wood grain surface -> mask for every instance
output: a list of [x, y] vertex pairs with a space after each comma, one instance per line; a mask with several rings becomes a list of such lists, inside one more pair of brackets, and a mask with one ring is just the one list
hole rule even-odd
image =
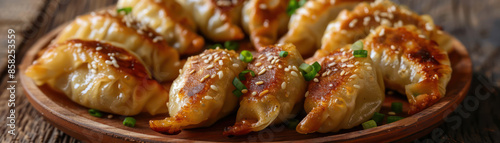
[[[458, 105], [456, 110], [444, 120], [442, 125], [436, 128], [429, 134], [414, 142], [500, 142], [500, 96], [498, 92], [500, 83], [500, 57], [500, 25], [500, 0], [393, 0], [397, 2], [406, 5], [416, 12], [430, 14], [437, 24], [443, 27], [443, 29], [459, 39], [465, 46], [469, 52], [473, 63], [474, 74], [471, 88], [468, 95], [462, 104]], [[0, 42], [1, 46], [0, 55], [0, 71], [1, 75], [0, 89], [6, 89], [6, 42], [7, 29], [12, 28], [16, 30], [17, 64], [21, 63], [21, 58], [26, 52], [40, 37], [61, 24], [71, 20], [78, 15], [114, 4], [117, 0], [0, 0]], [[77, 142], [79, 141], [65, 134], [44, 120], [38, 112], [30, 105], [18, 83], [16, 94], [16, 136], [7, 135], [6, 117], [8, 108], [7, 103], [9, 96], [7, 89], [3, 91], [0, 97], [0, 142]]]

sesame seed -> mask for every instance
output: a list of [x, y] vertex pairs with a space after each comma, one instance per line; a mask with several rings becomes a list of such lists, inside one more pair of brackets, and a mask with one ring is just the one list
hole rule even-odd
[[259, 66], [263, 64], [261, 62], [257, 62], [257, 63], [254, 65], [258, 67]]
[[295, 71], [299, 71], [298, 70], [296, 66], [292, 66], [292, 67]]
[[351, 64], [350, 64], [346, 66], [350, 68], [353, 67], [355, 66]]
[[210, 78], [215, 78], [216, 74], [212, 74]]
[[340, 74], [342, 77], [345, 73], [345, 72], [343, 69], [342, 72]]
[[372, 70], [372, 67], [370, 66], [366, 68], [369, 70]]
[[355, 65], [359, 65], [359, 61], [357, 61], [356, 60]]
[[329, 73], [325, 72], [323, 74], [322, 72], [322, 77], [328, 76], [326, 75]]
[[259, 95], [260, 96], [262, 96], [268, 93], [269, 91], [270, 90], [266, 90], [262, 91]]
[[369, 66], [372, 64], [368, 63], [363, 64]]
[[261, 75], [265, 73], [266, 71], [266, 69], [264, 68], [257, 74], [260, 75]]
[[258, 93], [254, 91], [255, 92], [252, 92], [253, 97], [254, 96]]
[[214, 56], [217, 57], [213, 60], [215, 61], [217, 61], [222, 58], [218, 56], [218, 55]]
[[210, 69], [214, 67], [213, 64], [209, 64], [211, 65], [207, 66], [207, 69]]
[[116, 78], [112, 75], [108, 75], [108, 78], [113, 80], [114, 79]]
[[358, 20], [357, 19], [353, 19], [349, 24], [349, 27], [352, 28], [354, 27]]
[[379, 34], [379, 36], [383, 36], [385, 32], [385, 29], [382, 29]]
[[353, 84], [354, 87], [358, 89], [361, 88], [360, 86], [355, 84], [354, 86]]
[[204, 60], [204, 63], [208, 63], [210, 61], [208, 60]]
[[424, 35], [418, 35], [418, 37], [422, 38], [426, 38], [425, 37]]
[[[328, 59], [333, 61], [334, 59], [335, 58], [331, 57]], [[342, 48], [341, 50], [343, 50]]]
[[272, 57], [268, 57], [267, 60], [268, 62], [272, 62], [270, 61], [274, 58]]
[[102, 50], [102, 47], [96, 47], [96, 49], [97, 51]]
[[[203, 99], [205, 99], [210, 100], [214, 98], [208, 95], [204, 96]], [[212, 84], [212, 86], [213, 86], [213, 85]], [[215, 86], [214, 85], [214, 87], [215, 87]]]
[[282, 65], [278, 65], [278, 68], [281, 69], [282, 67]]
[[218, 90], [217, 86], [213, 85], [209, 85], [211, 86], [209, 87], [215, 91], [219, 91]]
[[265, 82], [263, 81], [259, 81], [254, 84], [261, 85]]
[[314, 78], [314, 82], [319, 82], [319, 79], [318, 78]]
[[335, 62], [331, 62], [333, 63], [328, 64], [328, 67], [331, 67], [337, 64]]
[[428, 31], [432, 31], [434, 27], [433, 26], [431, 23], [426, 23], [425, 26]]
[[396, 113], [392, 111], [388, 112], [389, 115], [396, 115]]
[[345, 62], [349, 60], [350, 59], [342, 59], [341, 62]]
[[286, 87], [286, 82], [283, 82], [281, 85], [282, 89], [285, 89]]
[[219, 65], [223, 66], [221, 65], [223, 65], [223, 61], [221, 60], [219, 60]]
[[235, 67], [239, 67], [239, 65], [235, 63], [231, 66]]
[[195, 70], [193, 70], [188, 74], [192, 74], [195, 73]]
[[308, 97], [309, 93], [309, 92], [308, 90], [305, 94], [305, 97]]
[[294, 71], [293, 71], [290, 73], [294, 76], [298, 76], [296, 72]]
[[272, 69], [272, 66], [270, 65], [267, 67], [270, 69]]
[[260, 59], [265, 55], [262, 54], [261, 53], [258, 57], [258, 59]]
[[330, 87], [333, 87], [333, 84], [329, 84]]
[[244, 94], [248, 92], [248, 89], [244, 89], [240, 91], [243, 93]]
[[362, 20], [364, 20], [363, 23], [364, 26], [367, 26], [368, 25], [371, 18], [370, 17], [366, 17]]
[[396, 49], [394, 45], [392, 45], [389, 47], [393, 50], [395, 50]]
[[349, 77], [351, 78], [356, 78], [357, 76], [357, 74], [354, 74]]
[[284, 72], [287, 72], [291, 70], [288, 68], [283, 69], [286, 71]]
[[200, 82], [204, 82], [206, 79], [210, 77], [210, 75], [208, 74], [205, 76], [201, 79], [200, 78]]
[[267, 9], [267, 5], [263, 3], [262, 2], [259, 6], [260, 9]]
[[218, 74], [219, 78], [222, 78], [224, 74], [222, 73], [224, 72], [220, 71], [216, 74]]

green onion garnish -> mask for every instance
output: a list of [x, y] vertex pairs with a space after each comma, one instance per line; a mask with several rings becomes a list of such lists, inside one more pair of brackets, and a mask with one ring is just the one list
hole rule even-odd
[[351, 45], [351, 49], [354, 50], [363, 50], [364, 46], [363, 47], [363, 42], [360, 40], [357, 41]]
[[286, 124], [289, 129], [296, 129], [296, 126], [301, 122], [299, 120], [295, 119], [292, 119], [288, 120], [287, 124]]
[[369, 129], [370, 128], [377, 127], [377, 125], [375, 121], [373, 120], [369, 120], [369, 121], [362, 123], [363, 129]]
[[236, 88], [236, 89], [240, 91], [244, 89], [248, 89], [247, 88], [239, 79], [235, 77], [232, 83], [233, 83], [233, 84]]
[[245, 74], [250, 73], [252, 77], [255, 77], [255, 75], [254, 71], [250, 70], [245, 70], [241, 72], [241, 74], [240, 72], [238, 76], [240, 80], [246, 80], [245, 75]]
[[384, 114], [377, 112], [376, 111], [372, 117], [372, 121], [373, 120], [377, 123], [381, 123], [383, 120], [385, 116]]
[[304, 63], [300, 65], [302, 66], [299, 66], [299, 68], [302, 72], [305, 79], [307, 81], [313, 80], [318, 72], [320, 71], [321, 67], [319, 63], [317, 62], [316, 62], [311, 65], [306, 64]]
[[224, 41], [224, 46], [226, 49], [231, 50], [237, 51], [239, 48], [239, 44], [238, 42], [230, 41], [226, 41], [225, 43]]
[[130, 127], [134, 127], [135, 126], [136, 120], [132, 117], [126, 117], [123, 122], [123, 125]]
[[118, 9], [117, 8], [117, 13], [120, 14], [122, 10], [123, 11], [125, 12], [125, 14], [129, 14], [132, 10], [132, 7], [126, 7]]
[[279, 54], [280, 57], [287, 57], [288, 56], [288, 52], [286, 51], [281, 51]]
[[387, 124], [398, 121], [399, 120], [404, 119], [404, 117], [396, 116], [388, 116], [387, 120]]
[[396, 113], [401, 113], [402, 112], [403, 104], [400, 102], [392, 102], [391, 106], [391, 110]]
[[240, 54], [240, 60], [241, 60], [247, 63], [251, 62], [253, 60], [253, 56], [251, 52], [246, 50], [243, 50]]
[[298, 0], [298, 3], [297, 0], [290, 0], [289, 3], [289, 4], [286, 10], [288, 15], [290, 15], [291, 16], [294, 12], [295, 14], [296, 9], [297, 9], [304, 5], [306, 1], [307, 0]]
[[239, 97], [243, 95], [243, 94], [240, 90], [236, 89], [231, 92], [237, 97]]
[[208, 46], [209, 49], [216, 49], [217, 47], [222, 48], [224, 47], [220, 44], [219, 43], [212, 45]]
[[88, 111], [90, 115], [91, 115], [95, 117], [99, 117], [99, 118], [103, 116], [103, 115], [99, 110], [93, 109], [89, 109]]
[[354, 50], [353, 53], [354, 57], [360, 58], [361, 56], [362, 58], [367, 57], [367, 50]]

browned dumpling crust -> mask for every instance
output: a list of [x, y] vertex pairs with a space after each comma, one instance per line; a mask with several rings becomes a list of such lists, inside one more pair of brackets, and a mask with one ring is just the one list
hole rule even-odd
[[184, 55], [189, 54], [193, 54], [201, 51], [204, 45], [204, 40], [201, 36], [196, 33], [197, 28], [194, 21], [186, 10], [179, 4], [174, 0], [119, 0], [117, 4], [117, 8], [124, 8], [128, 7], [132, 8], [131, 14], [135, 18], [151, 28], [156, 32], [161, 35], [170, 46], [178, 50], [180, 54]]
[[275, 44], [279, 36], [286, 32], [289, 19], [289, 17], [286, 11], [288, 6], [289, 0], [250, 0], [243, 6], [242, 17], [242, 25], [245, 31], [250, 35], [250, 39], [258, 51], [263, 50], [266, 46]]
[[321, 51], [319, 49], [315, 56], [319, 56], [318, 54], [329, 53], [327, 52], [342, 47], [345, 45], [353, 43], [358, 40], [364, 38], [379, 26], [382, 25], [393, 27], [401, 27], [407, 25], [413, 25], [422, 30], [422, 35], [427, 39], [431, 39], [438, 42], [440, 48], [448, 51], [451, 49], [450, 42], [450, 36], [442, 32], [439, 27], [435, 26], [431, 17], [427, 15], [423, 15], [421, 16], [405, 7], [399, 6], [388, 0], [378, 0], [372, 3], [368, 3], [364, 2], [355, 7], [352, 11], [345, 10], [339, 14], [336, 20], [332, 21], [328, 26], [322, 39]]
[[408, 26], [397, 28], [393, 28], [382, 26], [377, 29], [364, 40], [365, 49], [368, 50], [369, 55], [374, 62], [376, 67], [382, 71], [383, 77], [387, 87], [391, 89], [395, 89], [401, 93], [406, 95], [410, 104], [409, 114], [414, 114], [432, 105], [445, 96], [446, 91], [446, 87], [451, 77], [452, 70], [450, 64], [447, 52], [439, 48], [436, 42], [427, 39], [419, 34], [419, 30], [413, 26]]
[[303, 6], [296, 10], [296, 11], [291, 17], [288, 27], [289, 29], [287, 33], [280, 39], [279, 43], [283, 44], [286, 43], [291, 43], [295, 45], [303, 57], [307, 57], [312, 56], [317, 49], [321, 48], [321, 39], [329, 22], [335, 19], [340, 12], [345, 9], [350, 10], [358, 4], [363, 1], [371, 1], [369, 0], [308, 0]]
[[371, 118], [374, 113], [380, 110], [385, 96], [384, 91], [384, 84], [380, 73], [373, 65], [372, 61], [369, 57], [361, 58], [357, 58], [353, 56], [353, 51], [348, 44], [343, 48], [335, 50], [325, 57], [321, 57], [314, 59], [321, 64], [321, 69], [313, 80], [308, 82], [308, 88], [305, 94], [305, 98], [304, 108], [308, 114], [299, 124], [296, 128], [297, 132], [304, 134], [316, 132], [324, 133], [329, 132], [335, 132], [341, 129], [348, 129], [357, 126]]
[[[303, 60], [299, 53], [292, 44], [287, 44], [283, 45], [275, 45], [267, 46], [249, 65], [247, 69], [255, 72], [255, 78], [248, 74], [246, 76], [246, 80], [242, 81], [248, 89], [240, 99], [240, 107], [237, 114], [235, 125], [225, 129], [224, 134], [228, 136], [233, 135], [241, 135], [246, 134], [252, 131], [259, 131], [264, 129], [271, 124], [281, 123], [295, 116], [298, 111], [302, 109], [302, 104], [306, 87], [306, 82], [298, 69], [303, 62]], [[279, 57], [280, 51], [287, 51], [289, 56], [283, 57]]]
[[152, 72], [154, 79], [161, 81], [173, 81], [177, 76], [182, 63], [180, 61], [178, 52], [173, 48], [167, 45], [163, 38], [152, 29], [137, 21], [130, 15], [116, 14], [116, 11], [110, 11], [103, 11], [87, 15], [79, 16], [62, 31], [54, 41], [56, 43], [63, 43], [68, 40], [74, 39], [89, 40], [95, 40], [111, 44], [115, 46], [129, 50], [138, 56]]
[[236, 88], [231, 83], [238, 74], [246, 68], [246, 63], [238, 59], [239, 54], [233, 51], [217, 49], [209, 49], [198, 55], [189, 57], [181, 72], [180, 76], [174, 81], [171, 87], [169, 101], [167, 104], [170, 116], [162, 120], [150, 120], [150, 128], [155, 131], [163, 133], [172, 134], [180, 133], [182, 129], [205, 127], [209, 126], [216, 122], [220, 118], [224, 117], [230, 113], [236, 108], [238, 101], [236, 96], [231, 92]]
[[163, 88], [158, 82], [152, 79], [150, 73], [141, 60], [137, 58], [134, 54], [125, 49], [113, 46], [109, 44], [95, 41], [76, 40], [70, 40], [65, 43], [57, 44], [50, 46], [26, 71], [26, 75], [34, 80], [37, 85], [41, 85], [46, 84], [56, 91], [63, 93], [73, 101], [86, 107], [121, 115], [135, 115], [141, 112], [147, 112], [153, 115], [167, 112], [165, 104], [168, 99], [168, 91]]

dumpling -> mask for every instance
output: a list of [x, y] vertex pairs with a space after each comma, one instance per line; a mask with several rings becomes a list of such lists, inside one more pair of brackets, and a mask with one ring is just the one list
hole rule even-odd
[[152, 79], [148, 70], [143, 64], [141, 60], [127, 50], [104, 43], [94, 41], [74, 40], [70, 40], [65, 43], [56, 44], [48, 48], [39, 59], [36, 60], [26, 71], [26, 75], [34, 80], [37, 85], [41, 85], [46, 84], [56, 91], [63, 93], [73, 101], [86, 107], [121, 115], [135, 115], [141, 112], [147, 112], [153, 115], [168, 112], [165, 105], [168, 99], [168, 91], [156, 81]]
[[242, 15], [242, 25], [246, 33], [250, 34], [250, 39], [256, 48], [259, 51], [269, 45], [273, 45], [277, 42], [278, 36], [284, 34], [287, 30], [287, 26], [289, 19], [289, 17], [286, 11], [288, 4], [290, 0], [251, 0], [244, 4]]
[[397, 28], [393, 28], [382, 26], [377, 29], [364, 40], [365, 50], [368, 50], [369, 55], [374, 63], [374, 68], [380, 69], [387, 87], [396, 90], [401, 93], [406, 95], [410, 104], [409, 114], [414, 114], [432, 105], [441, 99], [445, 94], [447, 85], [451, 77], [452, 70], [450, 64], [447, 52], [439, 48], [435, 42], [420, 36], [419, 31], [415, 26], [408, 26]]
[[324, 57], [318, 57], [317, 59], [321, 66], [321, 70], [318, 72], [319, 76], [315, 79], [309, 82], [304, 105], [307, 115], [296, 127], [296, 131], [302, 134], [317, 132], [323, 133], [330, 132], [335, 132], [341, 129], [348, 129], [357, 126], [371, 118], [374, 113], [379, 111], [385, 97], [384, 90], [384, 84], [382, 80], [381, 73], [374, 67], [370, 58], [357, 58], [353, 56], [353, 49], [352, 51], [349, 44], [344, 47], [333, 51]]
[[170, 95], [168, 104], [167, 104], [170, 116], [163, 120], [150, 120], [150, 128], [155, 131], [163, 133], [172, 134], [180, 133], [181, 129], [184, 129], [210, 126], [219, 119], [234, 111], [238, 103], [238, 99], [232, 92], [235, 88], [231, 83], [235, 77], [246, 68], [246, 64], [237, 58], [239, 55], [233, 51], [217, 49], [208, 49], [200, 55], [189, 57], [180, 75], [173, 83], [170, 90]]
[[288, 23], [289, 31], [280, 39], [279, 43], [291, 43], [297, 46], [297, 48], [303, 56], [311, 56], [315, 51], [321, 47], [321, 38], [326, 28], [328, 23], [332, 20], [336, 18], [339, 12], [345, 9], [351, 9], [360, 2], [365, 0], [338, 0], [334, 1], [330, 0], [308, 0], [302, 7], [297, 9], [296, 11], [291, 17], [289, 24]]
[[157, 34], [149, 28], [131, 19], [130, 15], [125, 16], [121, 15], [117, 15], [114, 11], [94, 13], [88, 15], [80, 16], [77, 18], [63, 30], [55, 40], [56, 43], [63, 43], [68, 40], [72, 39], [91, 40], [95, 40], [111, 44], [117, 47], [124, 48], [131, 51], [144, 61], [145, 65], [151, 70], [154, 78], [160, 81], [171, 81], [175, 79], [181, 66], [178, 53], [176, 50], [168, 46], [161, 36], [157, 36]]
[[[238, 111], [235, 125], [224, 130], [224, 135], [241, 135], [246, 134], [252, 131], [259, 131], [264, 129], [271, 124], [281, 123], [295, 116], [302, 108], [304, 95], [307, 86], [305, 81], [298, 68], [304, 62], [300, 54], [292, 44], [269, 46], [264, 49], [256, 59], [249, 64], [247, 69], [256, 72], [255, 77], [246, 74], [246, 80], [242, 81], [249, 91], [241, 97], [239, 110]], [[283, 57], [279, 57], [280, 51], [287, 51], [289, 56]]]
[[218, 42], [236, 40], [240, 40], [244, 38], [244, 34], [239, 25], [241, 18], [241, 12], [243, 4], [243, 0], [176, 0], [187, 12], [191, 14], [196, 24], [204, 35], [204, 36], [213, 41]]
[[[450, 42], [451, 37], [443, 32], [436, 26], [435, 26], [431, 17], [427, 15], [423, 15], [421, 16], [402, 6], [399, 6], [388, 0], [377, 0], [376, 2], [370, 3], [363, 2], [357, 6], [351, 11], [346, 10], [340, 13], [336, 20], [330, 22], [326, 30], [322, 39], [322, 46], [321, 50], [331, 51], [335, 49], [343, 47], [343, 46], [364, 38], [380, 25], [395, 27], [401, 27], [407, 25], [414, 25], [422, 30], [422, 36], [435, 41], [438, 42], [440, 48], [447, 51], [451, 49]], [[319, 54], [314, 56], [320, 56]]]
[[150, 27], [164, 38], [167, 43], [171, 46], [177, 49], [182, 55], [189, 54], [193, 54], [202, 50], [204, 43], [204, 39], [196, 33], [196, 25], [193, 20], [181, 6], [174, 0], [119, 0], [117, 4], [117, 8], [121, 8], [130, 7], [132, 8], [131, 14], [140, 21], [146, 25]]

